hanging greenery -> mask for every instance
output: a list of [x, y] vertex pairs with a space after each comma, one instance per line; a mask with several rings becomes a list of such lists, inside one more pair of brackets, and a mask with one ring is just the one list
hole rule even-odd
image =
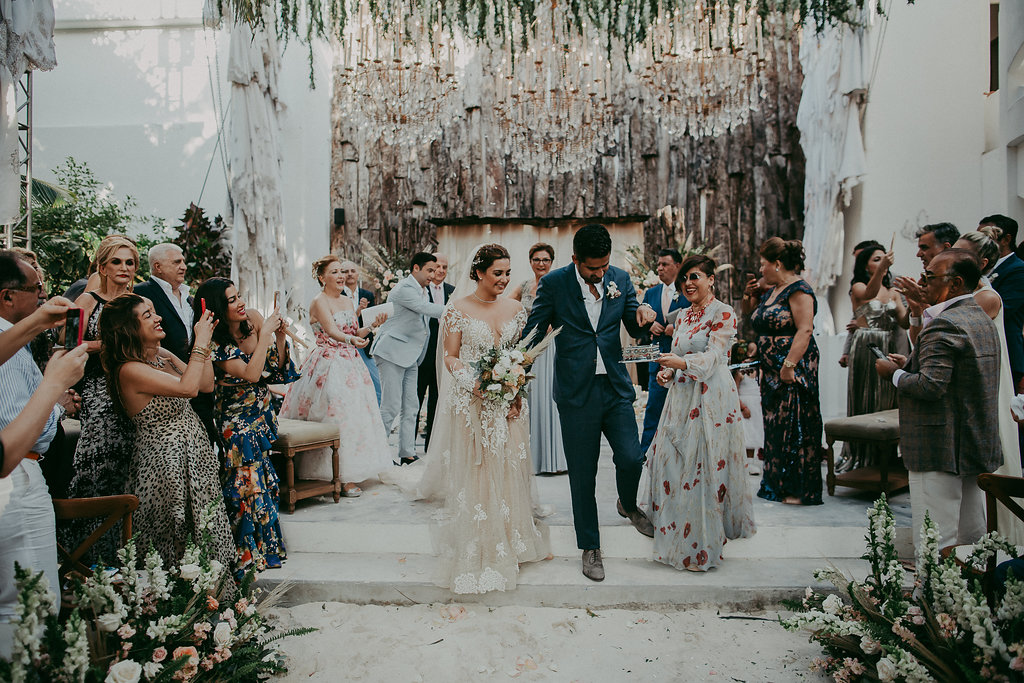
[[[367, 0], [368, 12], [377, 25], [387, 28], [393, 22], [414, 13], [452, 34], [457, 31], [479, 42], [486, 42], [493, 39], [506, 40], [513, 26], [521, 27], [513, 40], [521, 47], [528, 46], [539, 0]], [[329, 38], [343, 33], [351, 15], [359, 12], [360, 0], [216, 0], [221, 15], [230, 15], [256, 29], [266, 29], [271, 17], [274, 31], [283, 40], [293, 37], [307, 43], [314, 37]], [[585, 23], [598, 28], [608, 45], [620, 41], [628, 51], [645, 40], [649, 29], [662, 15], [685, 9], [700, 0], [561, 0], [549, 0], [563, 6], [562, 17], [567, 26], [580, 33]], [[739, 8], [755, 5], [761, 18], [775, 15], [794, 19], [784, 30], [806, 25], [819, 31], [830, 25], [843, 24], [856, 25], [860, 11], [873, 2], [878, 13], [884, 14], [882, 0], [719, 0], [718, 11], [726, 13], [731, 23]], [[703, 2], [710, 9], [714, 9], [715, 3]]]

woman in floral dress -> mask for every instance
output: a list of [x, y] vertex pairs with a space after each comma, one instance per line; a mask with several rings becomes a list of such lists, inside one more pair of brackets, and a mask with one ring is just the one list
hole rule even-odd
[[222, 440], [222, 477], [224, 498], [236, 545], [236, 567], [240, 573], [252, 567], [259, 571], [280, 567], [286, 553], [278, 519], [279, 481], [270, 459], [271, 444], [277, 437], [277, 418], [272, 409], [268, 384], [290, 383], [299, 378], [289, 356], [284, 323], [276, 310], [265, 319], [254, 311], [248, 311], [234, 284], [226, 278], [212, 278], [201, 284], [194, 296], [195, 318], [200, 319], [202, 301], [218, 322], [213, 335], [215, 346], [213, 356], [216, 378], [215, 421]]
[[738, 391], [728, 368], [730, 350], [736, 336], [736, 317], [732, 308], [714, 297], [715, 263], [707, 256], [693, 255], [682, 262], [675, 287], [692, 303], [678, 318], [671, 352], [660, 355], [658, 381], [669, 390], [650, 458], [649, 514], [655, 529], [652, 558], [681, 570], [704, 571], [717, 566], [723, 559], [722, 551], [727, 539], [752, 536], [755, 532], [750, 491], [745, 480], [746, 464]]
[[818, 382], [819, 353], [812, 335], [816, 301], [812, 288], [799, 277], [804, 265], [804, 251], [800, 241], [772, 237], [760, 248], [761, 274], [769, 289], [759, 296], [760, 288], [756, 281], [749, 281], [743, 303], [745, 312], [753, 310], [752, 325], [759, 338], [762, 404], [765, 434], [763, 474], [758, 497], [790, 504], [816, 505], [822, 503], [822, 480], [821, 473], [823, 424], [820, 409]]
[[[313, 262], [313, 274], [324, 290], [310, 304], [310, 318], [316, 340], [316, 347], [303, 364], [300, 379], [288, 390], [281, 412], [282, 417], [319, 422], [338, 423], [340, 434], [339, 471], [343, 496], [358, 497], [363, 491], [356, 483], [375, 478], [392, 466], [391, 454], [371, 377], [357, 350], [367, 346], [369, 333], [387, 317], [381, 314], [372, 326], [359, 328], [352, 299], [342, 295], [346, 274], [338, 257], [330, 255]], [[299, 463], [298, 476], [304, 479], [333, 480], [333, 469], [330, 449], [317, 453], [307, 453]]]

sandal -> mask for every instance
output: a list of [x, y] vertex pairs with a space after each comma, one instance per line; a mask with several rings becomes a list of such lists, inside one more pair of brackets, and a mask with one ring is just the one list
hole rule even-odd
[[352, 498], [356, 498], [360, 496], [363, 491], [359, 486], [353, 484], [343, 486], [341, 493], [341, 497]]

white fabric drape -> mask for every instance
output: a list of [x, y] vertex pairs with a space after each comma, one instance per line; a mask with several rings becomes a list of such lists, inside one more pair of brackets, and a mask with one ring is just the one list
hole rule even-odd
[[267, 312], [273, 306], [273, 292], [287, 290], [285, 227], [283, 211], [280, 129], [279, 116], [284, 106], [278, 96], [279, 52], [276, 38], [272, 32], [261, 30], [254, 33], [246, 23], [236, 23], [231, 30], [230, 49], [227, 74], [231, 88], [228, 123], [229, 191], [233, 217], [233, 270], [237, 275], [237, 284], [248, 304]]
[[[867, 172], [860, 125], [861, 103], [868, 86], [871, 68], [868, 36], [865, 30], [846, 27], [828, 27], [820, 34], [805, 32], [799, 51], [804, 78], [797, 123], [801, 133], [801, 145], [806, 159], [804, 237], [807, 270], [805, 277], [818, 294], [819, 314], [816, 326], [821, 332], [832, 332], [834, 325], [828, 303], [828, 291], [841, 273], [844, 255], [844, 225], [843, 208], [849, 205], [852, 190]], [[874, 17], [869, 10], [861, 18], [868, 25]]]

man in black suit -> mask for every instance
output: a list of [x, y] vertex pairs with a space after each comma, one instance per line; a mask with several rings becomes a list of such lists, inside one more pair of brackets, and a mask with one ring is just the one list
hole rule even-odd
[[[357, 264], [349, 260], [339, 262], [346, 282], [342, 289], [342, 295], [352, 299], [356, 312], [357, 320], [365, 308], [375, 306], [375, 297], [372, 291], [359, 287], [359, 274]], [[375, 390], [378, 406], [381, 406], [382, 392], [379, 370], [370, 352], [371, 345], [373, 341], [372, 331], [367, 337], [368, 343], [366, 347], [358, 349], [358, 353], [366, 366]]]
[[1017, 393], [1023, 389], [1021, 380], [1024, 376], [1024, 318], [1024, 262], [1015, 255], [1018, 227], [1017, 222], [1006, 216], [997, 214], [983, 218], [978, 226], [994, 226], [1002, 232], [999, 241], [999, 257], [989, 276], [992, 286], [1003, 300], [1003, 320], [1012, 377]]
[[[186, 273], [186, 261], [182, 250], [178, 245], [171, 243], [162, 243], [152, 247], [148, 254], [151, 275], [150, 279], [135, 286], [133, 292], [151, 301], [166, 335], [160, 345], [188, 364], [193, 334], [194, 313], [188, 287], [184, 284]], [[216, 448], [219, 443], [217, 431], [213, 421], [214, 394], [201, 392], [190, 402], [202, 421], [212, 444]]]
[[[430, 332], [426, 353], [419, 367], [417, 377], [417, 386], [418, 399], [421, 410], [424, 398], [428, 391], [425, 436], [425, 450], [429, 443], [438, 400], [438, 390], [436, 370], [436, 358], [439, 333], [439, 319], [429, 318], [428, 323]], [[441, 253], [433, 254], [437, 261], [437, 266], [434, 279], [426, 286], [429, 302], [434, 303], [447, 304], [450, 296], [454, 290], [454, 286], [444, 282], [448, 268], [448, 259]]]

